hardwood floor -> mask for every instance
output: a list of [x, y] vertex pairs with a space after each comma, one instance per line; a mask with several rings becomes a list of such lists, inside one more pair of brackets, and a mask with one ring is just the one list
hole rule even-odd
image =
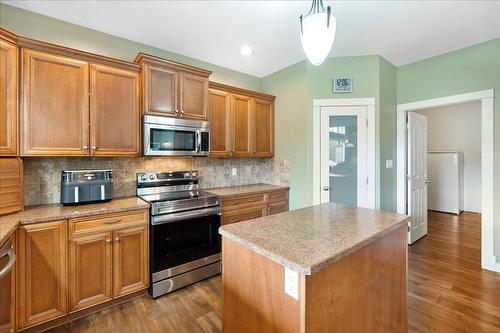
[[[433, 212], [429, 212], [429, 234], [409, 248], [409, 331], [417, 333], [445, 332], [500, 332], [500, 274], [480, 269], [480, 215], [467, 213], [457, 216]], [[220, 299], [221, 280], [219, 276], [154, 300], [146, 296], [87, 317], [53, 330], [58, 333], [69, 332], [149, 332], [175, 333], [192, 332], [221, 332]]]
[[465, 213], [457, 216], [429, 211], [428, 235], [410, 247], [409, 252], [409, 327], [411, 332], [500, 332], [500, 274], [480, 269], [481, 256], [480, 251], [481, 223], [479, 214]]

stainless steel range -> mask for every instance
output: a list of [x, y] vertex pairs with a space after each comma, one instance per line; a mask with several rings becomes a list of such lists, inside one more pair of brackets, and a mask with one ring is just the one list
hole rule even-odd
[[154, 298], [220, 273], [221, 269], [221, 241], [219, 233], [221, 210], [219, 204], [220, 198], [213, 194], [200, 190], [198, 185], [199, 179], [197, 171], [184, 171], [180, 172], [146, 173], [137, 173], [137, 195], [151, 204], [150, 235], [150, 268], [151, 280], [150, 293]]

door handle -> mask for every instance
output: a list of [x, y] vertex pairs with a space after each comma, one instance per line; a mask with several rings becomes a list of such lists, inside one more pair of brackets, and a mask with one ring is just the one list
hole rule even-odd
[[323, 189], [323, 191], [329, 191], [329, 187], [327, 186], [325, 186], [321, 189]]
[[432, 181], [430, 179], [426, 179], [425, 182], [427, 184], [428, 184]]

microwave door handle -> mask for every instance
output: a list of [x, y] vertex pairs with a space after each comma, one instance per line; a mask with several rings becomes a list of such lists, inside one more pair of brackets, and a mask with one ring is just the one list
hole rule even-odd
[[196, 147], [197, 153], [201, 153], [201, 131], [199, 130], [196, 131], [197, 141], [197, 149]]

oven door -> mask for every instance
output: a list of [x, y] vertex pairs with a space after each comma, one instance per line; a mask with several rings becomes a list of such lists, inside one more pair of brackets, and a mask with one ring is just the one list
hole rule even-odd
[[196, 155], [198, 151], [198, 140], [197, 129], [190, 127], [177, 126], [154, 124], [144, 123], [144, 155], [155, 156], [187, 155], [188, 156]]
[[150, 235], [151, 239], [151, 266], [152, 282], [154, 283], [167, 278], [190, 271], [215, 262], [220, 261], [221, 245], [221, 238], [218, 232], [220, 225], [220, 207], [211, 207], [184, 212], [153, 216]]

